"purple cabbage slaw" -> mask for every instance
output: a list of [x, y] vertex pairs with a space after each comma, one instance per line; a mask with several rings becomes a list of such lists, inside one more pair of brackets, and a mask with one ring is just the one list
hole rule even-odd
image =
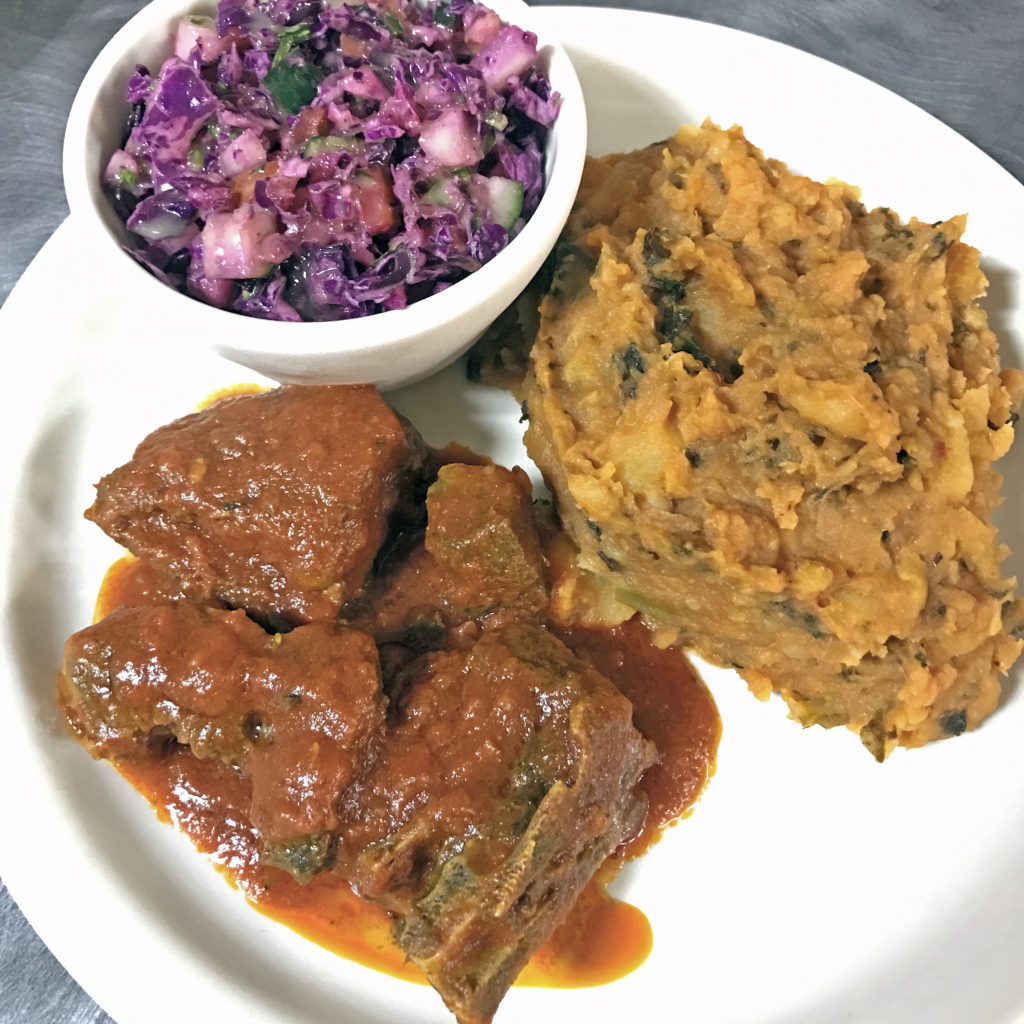
[[216, 17], [186, 16], [177, 27], [174, 50], [155, 76], [140, 64], [126, 86], [131, 109], [123, 147], [110, 156], [103, 186], [135, 241], [127, 250], [164, 283], [215, 306], [271, 320], [343, 320], [398, 308], [456, 283], [502, 250], [536, 209], [544, 187], [544, 145], [561, 100], [537, 65], [536, 35], [503, 23], [494, 11], [472, 0], [381, 0], [335, 7], [318, 0], [220, 0]]

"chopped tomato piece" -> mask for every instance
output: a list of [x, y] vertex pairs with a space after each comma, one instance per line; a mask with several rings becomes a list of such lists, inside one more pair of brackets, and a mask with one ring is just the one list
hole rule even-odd
[[367, 40], [359, 39], [353, 36], [341, 34], [339, 38], [339, 45], [342, 52], [345, 56], [354, 57], [367, 57], [372, 49], [372, 43]]
[[354, 177], [357, 190], [356, 197], [361, 208], [363, 222], [372, 236], [391, 230], [398, 226], [398, 215], [396, 207], [396, 201], [389, 176], [382, 165], [374, 164]]
[[282, 148], [300, 150], [308, 140], [325, 133], [327, 124], [327, 112], [324, 107], [316, 106], [307, 106], [302, 108], [296, 118], [296, 123], [286, 132], [286, 137], [282, 139]]

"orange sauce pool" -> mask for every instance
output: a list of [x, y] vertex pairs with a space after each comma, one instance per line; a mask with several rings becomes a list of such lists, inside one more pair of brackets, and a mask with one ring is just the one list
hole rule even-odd
[[[593, 661], [634, 702], [634, 722], [658, 747], [661, 761], [641, 780], [649, 801], [647, 820], [640, 834], [610, 858], [583, 892], [569, 917], [532, 959], [516, 982], [522, 986], [570, 988], [605, 984], [629, 974], [645, 961], [653, 946], [652, 928], [642, 910], [612, 898], [606, 889], [626, 859], [640, 854], [694, 805], [712, 773], [721, 726], [713, 700], [680, 652], [654, 649], [642, 624], [630, 622], [611, 631], [567, 630], [562, 637], [573, 650]], [[247, 819], [248, 781], [238, 768], [196, 758], [179, 748], [167, 754], [117, 763], [119, 772], [152, 803], [159, 816], [187, 834], [200, 852], [207, 853], [256, 909], [340, 956], [395, 977], [426, 984], [419, 970], [408, 962], [392, 936], [392, 923], [386, 912], [361, 900], [342, 879], [327, 871], [303, 886], [285, 872], [259, 863], [260, 838]], [[149, 603], [161, 596], [158, 576], [129, 555], [113, 565], [103, 581], [96, 605], [96, 620], [120, 605]]]

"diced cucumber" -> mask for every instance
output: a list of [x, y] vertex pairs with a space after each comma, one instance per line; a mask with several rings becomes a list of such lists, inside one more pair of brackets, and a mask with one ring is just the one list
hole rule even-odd
[[511, 229], [522, 212], [524, 191], [522, 181], [501, 177], [492, 177], [486, 180], [489, 197], [490, 220], [502, 226], [507, 230]]
[[324, 152], [348, 151], [354, 153], [360, 152], [363, 147], [361, 141], [354, 136], [342, 135], [328, 135], [324, 136], [316, 136], [308, 140], [303, 150], [303, 157], [312, 158]]
[[463, 193], [460, 187], [460, 178], [455, 175], [441, 175], [434, 179], [422, 197], [423, 202], [433, 205], [445, 207], [460, 207], [464, 199]]

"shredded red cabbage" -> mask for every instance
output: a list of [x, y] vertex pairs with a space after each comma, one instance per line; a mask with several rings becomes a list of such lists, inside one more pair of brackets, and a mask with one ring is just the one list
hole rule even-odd
[[220, 0], [216, 17], [183, 17], [175, 33], [174, 52], [155, 75], [139, 64], [126, 87], [131, 108], [124, 145], [110, 157], [103, 180], [109, 196], [135, 240], [128, 250], [162, 281], [205, 302], [252, 316], [281, 320], [335, 320], [395, 309], [449, 286], [501, 252], [535, 210], [544, 187], [543, 150], [560, 102], [538, 65], [536, 36], [502, 22], [492, 10], [473, 0], [379, 0], [331, 8], [320, 0]]

